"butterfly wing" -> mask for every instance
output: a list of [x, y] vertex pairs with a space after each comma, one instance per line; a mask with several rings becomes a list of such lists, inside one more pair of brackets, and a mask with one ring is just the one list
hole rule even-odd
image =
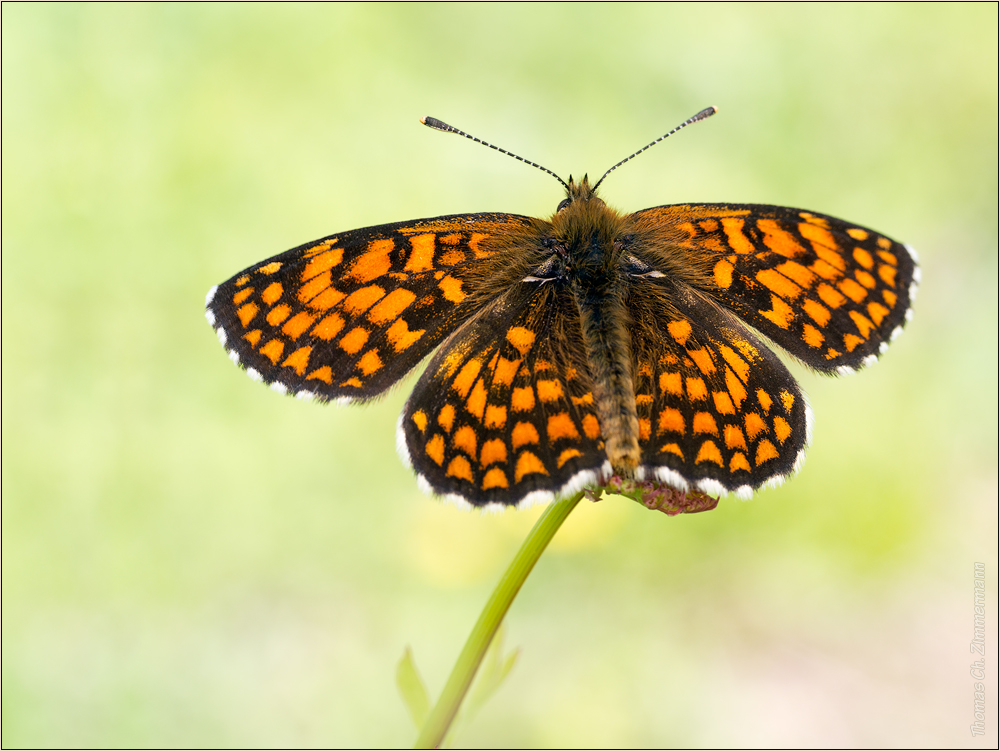
[[206, 303], [206, 315], [233, 359], [255, 377], [281, 392], [323, 399], [365, 400], [376, 396], [401, 378], [475, 310], [471, 302], [483, 285], [482, 265], [489, 266], [506, 247], [531, 231], [532, 219], [510, 214], [464, 214], [376, 226], [331, 235], [263, 261], [210, 290]]
[[647, 262], [665, 273], [678, 266], [701, 271], [696, 284], [799, 360], [818, 370], [846, 373], [875, 361], [909, 318], [920, 274], [913, 249], [873, 231], [829, 216], [803, 210], [765, 205], [706, 204], [661, 206], [641, 211], [632, 216], [637, 234], [649, 238]]
[[567, 287], [555, 283], [521, 282], [514, 285], [453, 334], [433, 357], [402, 413], [398, 435], [400, 452], [417, 473], [425, 489], [447, 497], [461, 505], [529, 505], [569, 494], [610, 474], [587, 371], [578, 309]]
[[630, 295], [634, 378], [642, 455], [640, 477], [656, 479], [683, 490], [696, 488], [713, 496], [731, 491], [744, 498], [761, 485], [777, 483], [800, 466], [810, 434], [811, 413], [794, 379], [779, 359], [734, 317], [703, 294], [665, 278], [636, 283]]

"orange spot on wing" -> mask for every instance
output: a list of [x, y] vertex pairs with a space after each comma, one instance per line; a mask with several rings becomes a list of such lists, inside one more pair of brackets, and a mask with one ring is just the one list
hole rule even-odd
[[820, 331], [810, 324], [804, 324], [803, 327], [802, 338], [805, 343], [812, 348], [818, 348], [823, 345], [825, 338], [823, 334]]
[[791, 280], [800, 287], [807, 288], [811, 287], [816, 279], [816, 274], [806, 267], [799, 263], [792, 261], [787, 261], [775, 267], [775, 271]]
[[705, 440], [701, 446], [695, 460], [695, 464], [706, 462], [710, 462], [723, 467], [723, 460], [720, 451], [714, 442], [710, 440]]
[[537, 431], [533, 424], [525, 422], [518, 422], [513, 429], [511, 436], [512, 447], [516, 449], [524, 445], [539, 443], [539, 436]]
[[380, 370], [383, 366], [381, 359], [378, 355], [377, 351], [373, 349], [366, 352], [359, 360], [356, 367], [361, 371], [363, 375], [368, 376]]
[[371, 285], [359, 289], [349, 295], [344, 301], [341, 308], [351, 315], [359, 315], [370, 308], [374, 303], [383, 298], [385, 291], [382, 287], [375, 285]]
[[887, 286], [894, 287], [896, 286], [896, 269], [891, 266], [884, 264], [880, 264], [878, 270], [878, 274], [880, 278]]
[[735, 252], [739, 254], [748, 254], [753, 253], [755, 249], [753, 244], [746, 235], [744, 231], [744, 219], [731, 217], [720, 219], [726, 235], [726, 239], [730, 248]]
[[521, 388], [514, 388], [512, 392], [511, 403], [513, 411], [518, 412], [526, 412], [532, 410], [535, 405], [535, 401], [534, 392], [530, 386]]
[[550, 402], [558, 400], [563, 396], [563, 392], [561, 384], [557, 381], [553, 380], [539, 380], [536, 385], [538, 397], [542, 402]]
[[[766, 269], [756, 273], [756, 279], [771, 291], [779, 296], [788, 300], [794, 300], [803, 292], [802, 288], [780, 273], [773, 269]], [[799, 264], [791, 264], [797, 266]]]
[[779, 397], [786, 412], [790, 412], [795, 402], [795, 396], [790, 392], [784, 389], [779, 392]]
[[831, 316], [829, 309], [817, 302], [811, 299], [805, 299], [802, 304], [802, 308], [811, 319], [821, 326], [826, 326]]
[[864, 340], [859, 337], [852, 334], [844, 334], [843, 339], [845, 348], [848, 352], [852, 352], [858, 345], [862, 344]]
[[785, 419], [779, 416], [775, 418], [773, 423], [774, 427], [774, 432], [780, 444], [783, 444], [792, 432], [791, 426], [789, 424]]
[[452, 404], [447, 404], [439, 411], [437, 419], [438, 424], [444, 429], [446, 433], [450, 433], [453, 425], [456, 410]]
[[540, 459], [533, 453], [529, 451], [523, 451], [518, 458], [515, 470], [515, 482], [520, 482], [525, 475], [532, 474], [538, 474], [549, 475]]
[[425, 447], [425, 454], [439, 466], [443, 465], [445, 444], [442, 434], [435, 434], [428, 442]]
[[716, 284], [722, 289], [728, 289], [732, 283], [734, 267], [728, 260], [722, 259], [715, 264], [713, 271], [713, 277]]
[[[731, 414], [735, 414], [735, 408], [730, 394], [723, 392], [713, 392], [713, 399], [715, 406], [717, 412], [722, 415]], [[727, 380], [731, 372], [727, 370]]]
[[485, 474], [482, 485], [482, 490], [487, 490], [496, 487], [507, 489], [509, 485], [508, 479], [504, 471], [499, 466], [491, 469]]
[[355, 259], [350, 265], [345, 276], [354, 281], [363, 284], [383, 276], [391, 269], [390, 253], [394, 248], [394, 243], [391, 239], [371, 240], [366, 251]]
[[856, 303], [862, 302], [867, 296], [867, 291], [860, 285], [852, 279], [848, 278], [844, 278], [836, 285], [841, 292]]
[[272, 274], [276, 272], [282, 267], [282, 262], [274, 261], [257, 269], [257, 272], [263, 274], [268, 275]]
[[397, 288], [388, 294], [369, 311], [368, 317], [371, 322], [377, 325], [382, 325], [397, 318], [405, 309], [411, 305], [416, 298], [414, 293], [405, 289]]
[[557, 414], [550, 416], [547, 423], [547, 436], [550, 441], [565, 439], [579, 438], [579, 434], [571, 417], [565, 411]]
[[677, 455], [683, 462], [684, 458], [684, 455], [681, 449], [677, 443], [671, 443], [663, 445], [659, 450], [660, 453], [671, 453]]
[[746, 450], [747, 446], [743, 431], [737, 426], [728, 424], [724, 426], [724, 436], [726, 447], [730, 449], [739, 448]]
[[772, 293], [771, 297], [772, 309], [769, 311], [759, 311], [761, 316], [769, 320], [782, 329], [787, 329], [794, 318], [794, 311], [786, 302], [776, 295]]
[[888, 309], [876, 302], [872, 302], [867, 305], [867, 310], [871, 318], [877, 327], [879, 326], [890, 311]]
[[694, 362], [700, 371], [705, 375], [709, 375], [715, 372], [716, 368], [714, 363], [708, 350], [704, 348], [693, 350], [688, 350], [687, 354]]
[[718, 430], [715, 419], [710, 413], [704, 412], [696, 412], [693, 419], [692, 430], [694, 434], [705, 434], [718, 435]]
[[463, 451], [472, 458], [476, 458], [477, 440], [476, 434], [472, 427], [465, 425], [456, 430], [452, 440], [453, 446]]
[[507, 341], [523, 356], [530, 350], [534, 343], [536, 334], [528, 329], [521, 327], [513, 327], [507, 331], [506, 336]]
[[687, 393], [689, 400], [695, 402], [707, 399], [708, 393], [704, 380], [700, 378], [693, 378], [689, 377], [686, 380]]
[[751, 469], [750, 465], [745, 455], [741, 452], [735, 452], [730, 461], [729, 470], [732, 474], [740, 470], [749, 472]]
[[760, 415], [756, 413], [750, 412], [745, 415], [744, 422], [747, 434], [751, 440], [755, 439], [761, 432], [765, 431], [767, 427]]
[[493, 463], [503, 462], [507, 462], [507, 451], [505, 443], [499, 439], [492, 439], [484, 442], [480, 456], [480, 463], [481, 467], [485, 467]]
[[681, 376], [679, 372], [668, 372], [660, 374], [659, 381], [660, 390], [671, 394], [679, 396], [683, 394], [683, 390]]
[[866, 271], [857, 268], [854, 275], [856, 280], [864, 287], [870, 289], [874, 289], [876, 285], [876, 281], [874, 277]]
[[435, 238], [434, 234], [423, 234], [410, 237], [411, 250], [404, 267], [404, 271], [415, 272], [421, 272], [433, 270], [433, 259], [435, 248]]
[[369, 335], [369, 331], [361, 327], [355, 327], [341, 338], [338, 345], [342, 350], [349, 354], [355, 354], [361, 350], [367, 342]]
[[470, 414], [474, 415], [477, 419], [481, 420], [484, 413], [487, 397], [487, 393], [482, 380], [477, 380], [466, 402], [466, 408]]
[[454, 277], [450, 276], [446, 276], [439, 282], [438, 286], [442, 291], [442, 293], [446, 300], [453, 303], [459, 303], [467, 297], [466, 293], [462, 290], [462, 282]]
[[316, 317], [304, 311], [300, 311], [286, 322], [282, 328], [283, 333], [293, 340], [297, 339], [300, 336], [314, 323]]
[[760, 466], [766, 462], [779, 456], [778, 452], [771, 442], [766, 439], [762, 439], [758, 445], [755, 458], [755, 465]]
[[596, 440], [600, 435], [600, 428], [599, 423], [595, 416], [591, 414], [588, 414], [583, 417], [581, 422], [585, 435], [592, 440]]
[[264, 355], [270, 359], [273, 364], [277, 364], [277, 362], [282, 356], [284, 348], [284, 343], [277, 339], [272, 339], [259, 349], [260, 354]]
[[344, 319], [339, 315], [335, 313], [331, 313], [318, 322], [312, 330], [311, 334], [316, 337], [328, 341], [334, 339], [343, 328], [345, 324]]
[[[863, 248], [855, 247], [852, 254], [855, 261], [864, 268], [870, 270], [874, 267], [875, 262], [871, 253]], [[847, 232], [850, 234], [850, 230]]]
[[772, 251], [789, 258], [795, 258], [806, 253], [805, 249], [795, 237], [781, 227], [775, 220], [765, 219], [759, 219], [756, 226], [763, 234], [763, 241], [766, 247]]
[[425, 331], [421, 329], [411, 332], [406, 321], [401, 318], [393, 323], [386, 332], [387, 337], [394, 350], [398, 353], [407, 349], [414, 343], [421, 338]]
[[289, 315], [291, 310], [288, 305], [282, 304], [271, 309], [266, 316], [267, 323], [273, 326], [277, 326], [285, 320]]
[[685, 432], [685, 422], [683, 416], [678, 409], [671, 408], [664, 408], [660, 413], [658, 418], [657, 431], [658, 435], [668, 432], [673, 432], [683, 435]]
[[846, 298], [830, 285], [824, 283], [819, 285], [816, 290], [818, 296], [829, 308], [837, 309], [846, 302]]
[[421, 410], [417, 410], [411, 417], [413, 422], [421, 433], [425, 432], [428, 421], [427, 414]]
[[685, 344], [691, 333], [692, 329], [688, 321], [682, 319], [670, 322], [667, 326], [668, 331], [675, 341], [682, 346]]
[[310, 346], [305, 346], [298, 349], [286, 358], [282, 364], [283, 367], [290, 367], [294, 369], [299, 376], [303, 375], [307, 366], [309, 361], [309, 357], [312, 347]]
[[868, 233], [864, 230], [859, 228], [851, 228], [847, 230], [847, 234], [857, 241], [863, 241], [868, 238]]
[[756, 393], [759, 402], [766, 415], [772, 406], [773, 400], [769, 394], [762, 389], [757, 389]]
[[283, 288], [280, 282], [274, 282], [267, 286], [261, 294], [261, 298], [266, 304], [271, 305], [279, 299], [283, 293]]
[[243, 338], [250, 343], [252, 347], [256, 347], [262, 335], [261, 329], [255, 329], [243, 335]]
[[484, 424], [486, 428], [502, 428], [505, 426], [507, 417], [507, 409], [505, 406], [489, 405], [486, 408]]
[[452, 390], [456, 392], [464, 399], [468, 394], [480, 372], [481, 366], [480, 361], [474, 359], [468, 361], [462, 368], [453, 381], [451, 385]]
[[332, 384], [332, 372], [330, 366], [323, 366], [306, 375], [306, 380], [314, 379], [323, 381], [328, 384]]
[[306, 265], [302, 272], [301, 279], [304, 282], [312, 279], [328, 271], [341, 263], [343, 256], [343, 251], [339, 248], [333, 248], [316, 254]]
[[883, 290], [883, 299], [891, 308], [895, 306], [898, 299], [897, 295], [893, 292], [888, 290]]
[[507, 386], [511, 385], [518, 370], [521, 364], [521, 360], [516, 360], [512, 361], [499, 356], [493, 371], [493, 385], [497, 384]]
[[232, 299], [232, 303], [238, 306], [247, 299], [253, 292], [253, 287], [246, 287], [235, 294]]
[[873, 323], [859, 312], [851, 310], [853, 311], [849, 311], [849, 316], [855, 324], [859, 332], [863, 338], [867, 339], [870, 333], [875, 327]]
[[237, 309], [237, 315], [245, 329], [248, 326], [250, 322], [256, 315], [259, 309], [255, 303], [250, 302], [245, 304]]
[[565, 463], [574, 458], [582, 456], [581, 452], [575, 449], [566, 449], [560, 453], [557, 462], [557, 466], [561, 469]]
[[446, 471], [446, 475], [466, 480], [470, 483], [474, 481], [471, 466], [468, 460], [463, 456], [456, 456], [451, 461]]

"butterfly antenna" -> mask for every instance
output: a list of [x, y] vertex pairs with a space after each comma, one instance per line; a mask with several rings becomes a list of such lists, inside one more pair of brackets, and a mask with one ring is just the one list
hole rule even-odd
[[622, 160], [607, 170], [594, 186], [594, 192], [604, 179], [613, 171], [651, 147], [689, 125], [700, 121], [712, 116], [718, 111], [717, 107], [713, 106], [703, 110], [636, 152]]
[[421, 123], [436, 130], [453, 133], [463, 136], [477, 143], [481, 144], [536, 168], [553, 176], [569, 191], [569, 186], [562, 178], [552, 171], [536, 163], [527, 160], [517, 155], [484, 141], [433, 117], [426, 116], [421, 118]]

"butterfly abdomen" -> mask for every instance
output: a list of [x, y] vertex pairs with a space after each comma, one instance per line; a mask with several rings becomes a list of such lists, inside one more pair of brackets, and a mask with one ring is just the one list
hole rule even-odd
[[639, 428], [632, 371], [632, 358], [629, 329], [630, 316], [623, 302], [621, 293], [613, 288], [595, 289], [576, 281], [571, 285], [580, 313], [580, 319], [587, 360], [591, 376], [596, 408], [607, 455], [615, 474], [625, 478], [631, 478], [640, 461]]

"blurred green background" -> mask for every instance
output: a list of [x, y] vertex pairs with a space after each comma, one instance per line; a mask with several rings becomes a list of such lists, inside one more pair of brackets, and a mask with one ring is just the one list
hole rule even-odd
[[418, 117], [433, 114], [565, 175], [596, 174], [710, 103], [721, 113], [636, 159], [602, 186], [605, 199], [624, 210], [685, 201], [761, 202], [807, 207], [869, 226], [917, 247], [925, 276], [912, 323], [875, 368], [837, 380], [795, 369], [817, 415], [814, 443], [799, 477], [746, 503], [725, 499], [715, 512], [671, 519], [619, 498], [580, 505], [510, 611], [508, 643], [523, 647], [520, 663], [490, 703], [457, 732], [455, 743], [476, 746], [995, 746], [997, 742], [995, 649], [990, 655], [988, 736], [972, 737], [973, 562], [987, 564], [989, 644], [996, 647], [998, 490], [997, 5], [673, 6], [635, 5], [85, 5], [2, 5], [3, 746], [398, 746], [416, 737], [394, 684], [395, 666], [407, 644], [435, 697], [483, 602], [537, 513], [465, 514], [422, 495], [394, 452], [394, 422], [414, 378], [369, 407], [325, 407], [280, 397], [233, 368], [201, 314], [206, 289], [246, 266], [312, 238], [366, 225], [469, 210], [549, 215], [563, 195], [553, 179], [486, 149], [420, 127]]

